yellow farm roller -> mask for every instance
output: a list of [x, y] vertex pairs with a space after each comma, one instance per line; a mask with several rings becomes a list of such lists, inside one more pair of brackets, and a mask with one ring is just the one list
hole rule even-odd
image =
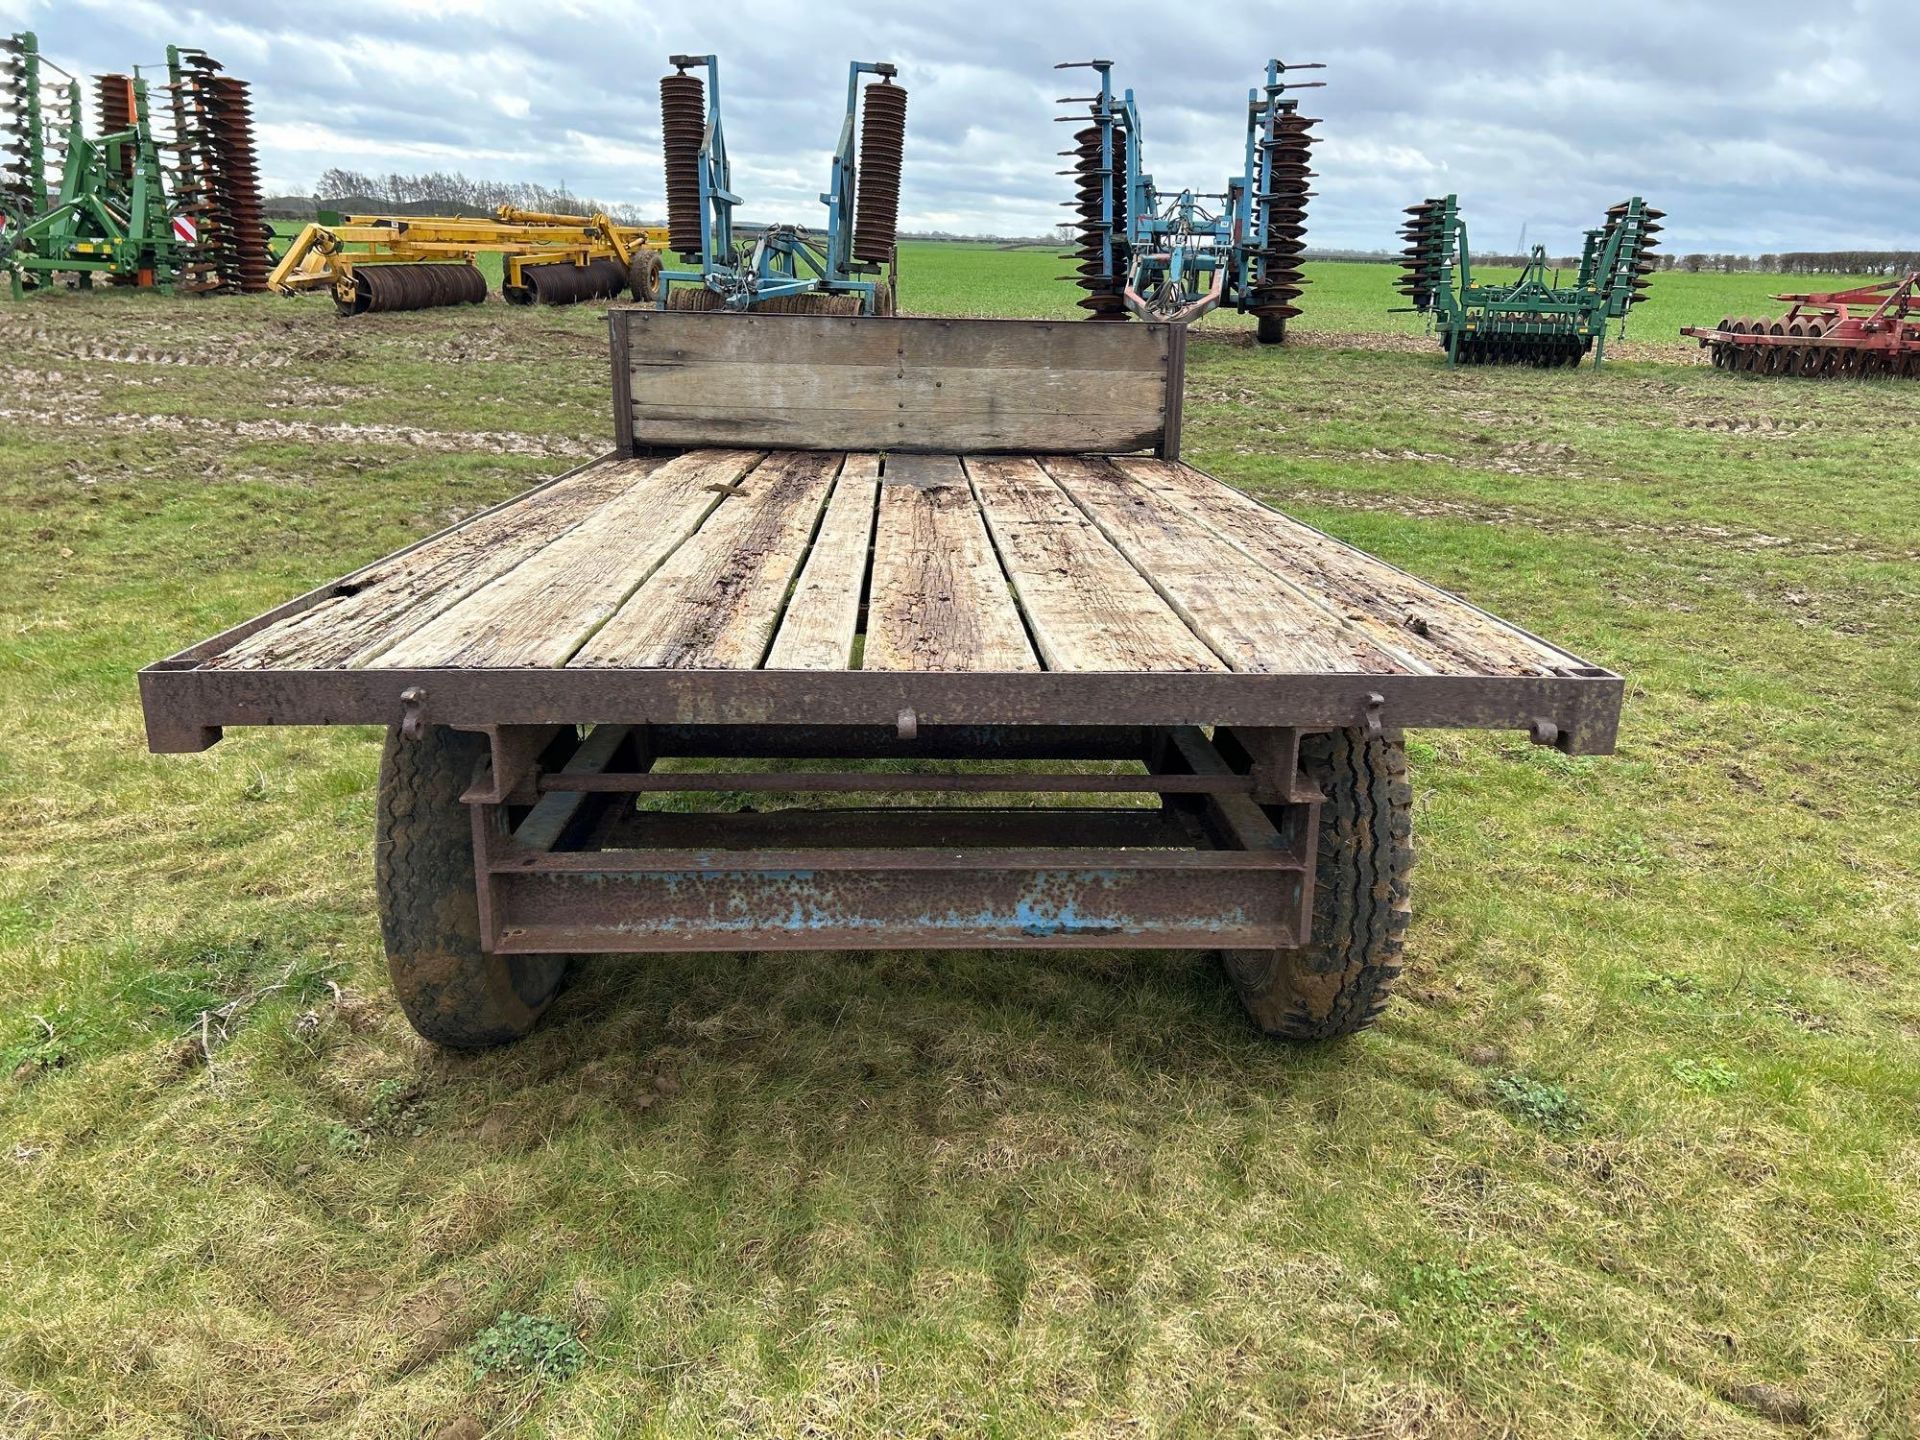
[[637, 302], [654, 299], [667, 229], [616, 225], [604, 214], [585, 216], [533, 212], [502, 205], [492, 219], [415, 216], [347, 215], [335, 223], [305, 225], [268, 279], [269, 289], [284, 295], [328, 288], [343, 315], [410, 310], [483, 301], [487, 285], [475, 262], [482, 253], [502, 257], [502, 297], [514, 304], [568, 304], [610, 298], [626, 289]]

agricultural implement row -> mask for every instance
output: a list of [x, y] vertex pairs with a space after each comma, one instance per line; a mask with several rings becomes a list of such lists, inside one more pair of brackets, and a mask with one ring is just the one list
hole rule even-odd
[[586, 216], [526, 211], [503, 205], [492, 219], [352, 215], [322, 220], [302, 228], [269, 278], [268, 287], [281, 295], [327, 289], [342, 315], [413, 310], [483, 301], [488, 287], [476, 261], [482, 253], [501, 257], [503, 298], [513, 304], [569, 304], [614, 298], [624, 290], [639, 302], [654, 299], [661, 267], [657, 248], [665, 243], [666, 230], [615, 225], [605, 214]]
[[1751, 373], [1836, 378], [1903, 377], [1920, 379], [1920, 271], [1902, 278], [1836, 292], [1777, 295], [1771, 298], [1792, 304], [1787, 314], [1776, 318], [1725, 317], [1717, 327], [1684, 327], [1681, 332], [1710, 350], [1714, 367]]
[[1551, 270], [1544, 247], [1535, 245], [1517, 280], [1484, 283], [1475, 279], [1467, 229], [1455, 195], [1430, 198], [1408, 208], [1400, 288], [1416, 312], [1432, 316], [1435, 334], [1452, 363], [1523, 364], [1545, 367], [1577, 365], [1590, 353], [1597, 367], [1603, 359], [1608, 322], [1624, 320], [1632, 306], [1644, 300], [1663, 214], [1636, 197], [1609, 208], [1604, 226], [1586, 232], [1581, 261], [1571, 285]]
[[823, 202], [827, 208], [825, 230], [820, 236], [792, 223], [763, 226], [753, 236], [736, 227], [734, 211], [742, 202], [733, 185], [722, 117], [719, 64], [716, 56], [673, 55], [674, 71], [659, 82], [670, 249], [688, 267], [663, 270], [656, 303], [663, 309], [890, 315], [895, 306], [897, 213], [903, 162], [907, 91], [895, 83], [896, 67], [886, 63], [851, 62], [843, 121]]
[[256, 169], [248, 88], [201, 52], [168, 46], [164, 87], [172, 134], [165, 139], [155, 117], [155, 91], [142, 73], [101, 75], [94, 80], [95, 129], [88, 133], [83, 82], [43, 57], [31, 32], [0, 40], [0, 132], [8, 136], [0, 179], [0, 268], [7, 272], [14, 299], [68, 275], [83, 289], [98, 281], [199, 293], [251, 292], [264, 289], [271, 261]]
[[1263, 85], [1248, 92], [1242, 169], [1221, 192], [1163, 191], [1144, 168], [1141, 118], [1134, 93], [1113, 94], [1109, 60], [1056, 65], [1056, 69], [1091, 68], [1099, 77], [1099, 92], [1091, 97], [1062, 97], [1061, 104], [1088, 103], [1088, 114], [1057, 117], [1078, 126], [1068, 158], [1077, 193], [1069, 203], [1078, 233], [1076, 285], [1087, 293], [1076, 303], [1094, 320], [1145, 319], [1185, 324], [1221, 306], [1256, 317], [1259, 342], [1281, 343], [1305, 281], [1301, 271], [1313, 128], [1319, 120], [1302, 116], [1289, 92], [1321, 84], [1286, 80], [1289, 71], [1324, 68], [1269, 60]]
[[1410, 912], [1413, 793], [1402, 732], [1424, 726], [1514, 729], [1571, 754], [1611, 750], [1623, 688], [1619, 678], [1182, 464], [1183, 326], [751, 314], [728, 318], [617, 306], [611, 313], [616, 449], [608, 456], [150, 667], [139, 677], [152, 750], [202, 751], [232, 725], [375, 724], [388, 729], [377, 808], [376, 881], [391, 975], [408, 1018], [429, 1040], [467, 1048], [509, 1042], [537, 1023], [574, 955], [972, 948], [1214, 951], [1261, 1029], [1293, 1040], [1333, 1038], [1372, 1023], [1400, 966]]

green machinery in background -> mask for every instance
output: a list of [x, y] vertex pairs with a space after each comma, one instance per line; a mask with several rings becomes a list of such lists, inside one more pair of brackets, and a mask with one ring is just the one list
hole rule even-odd
[[1483, 283], [1475, 280], [1465, 223], [1460, 216], [1457, 196], [1445, 195], [1408, 208], [1399, 292], [1409, 297], [1415, 311], [1432, 316], [1437, 337], [1451, 362], [1529, 364], [1544, 367], [1576, 365], [1589, 353], [1601, 364], [1608, 322], [1621, 319], [1645, 296], [1662, 215], [1638, 196], [1609, 208], [1603, 227], [1587, 231], [1577, 277], [1565, 285], [1559, 272], [1550, 269], [1544, 247], [1535, 245], [1517, 280]]
[[[220, 66], [199, 52], [168, 47], [166, 93], [172, 100], [172, 137], [164, 142], [156, 132], [148, 82], [139, 72], [95, 76], [96, 125], [89, 135], [83, 82], [45, 58], [31, 32], [0, 39], [0, 261], [15, 299], [70, 275], [80, 288], [106, 283], [205, 292], [262, 288], [269, 264], [258, 206], [244, 84], [219, 75]], [[246, 283], [257, 269], [260, 285]]]

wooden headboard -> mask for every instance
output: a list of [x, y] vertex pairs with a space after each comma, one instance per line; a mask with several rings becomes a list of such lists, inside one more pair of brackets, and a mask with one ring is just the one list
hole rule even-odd
[[906, 452], [1179, 454], [1185, 329], [1165, 324], [685, 312], [626, 306], [610, 310], [616, 432], [623, 451], [731, 446]]

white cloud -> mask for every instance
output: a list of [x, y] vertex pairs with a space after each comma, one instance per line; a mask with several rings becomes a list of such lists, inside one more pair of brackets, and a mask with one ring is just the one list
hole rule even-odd
[[649, 9], [621, 0], [333, 0], [320, 12], [268, 0], [0, 0], [0, 26], [36, 28], [49, 54], [70, 68], [93, 73], [157, 61], [167, 41], [205, 48], [254, 85], [264, 173], [276, 188], [305, 188], [329, 165], [379, 171], [453, 167], [488, 178], [566, 184], [576, 193], [661, 211], [657, 83], [671, 51], [721, 54], [734, 173], [751, 217], [815, 225], [851, 57], [896, 60], [911, 96], [903, 222], [906, 226], [1009, 233], [1048, 231], [1064, 212], [1054, 96], [1087, 92], [1088, 72], [1053, 72], [1054, 61], [1108, 54], [1143, 107], [1149, 167], [1164, 186], [1217, 190], [1241, 158], [1241, 103], [1279, 33], [1293, 58], [1328, 62], [1305, 107], [1323, 117], [1311, 237], [1321, 245], [1388, 245], [1402, 204], [1442, 187], [1459, 193], [1476, 230], [1571, 245], [1608, 202], [1638, 191], [1669, 212], [1666, 240], [1673, 249], [1807, 248], [1920, 241], [1920, 183], [1910, 163], [1920, 99], [1904, 79], [1920, 60], [1920, 3], [1885, 0], [1813, 8], [1794, 0], [1616, 0], [1599, 10], [1567, 0], [1347, 0], [1342, 6], [1217, 8], [1169, 42], [1164, 0], [1111, 0], [1096, 9], [1043, 0], [1011, 8], [937, 0], [826, 0]]

